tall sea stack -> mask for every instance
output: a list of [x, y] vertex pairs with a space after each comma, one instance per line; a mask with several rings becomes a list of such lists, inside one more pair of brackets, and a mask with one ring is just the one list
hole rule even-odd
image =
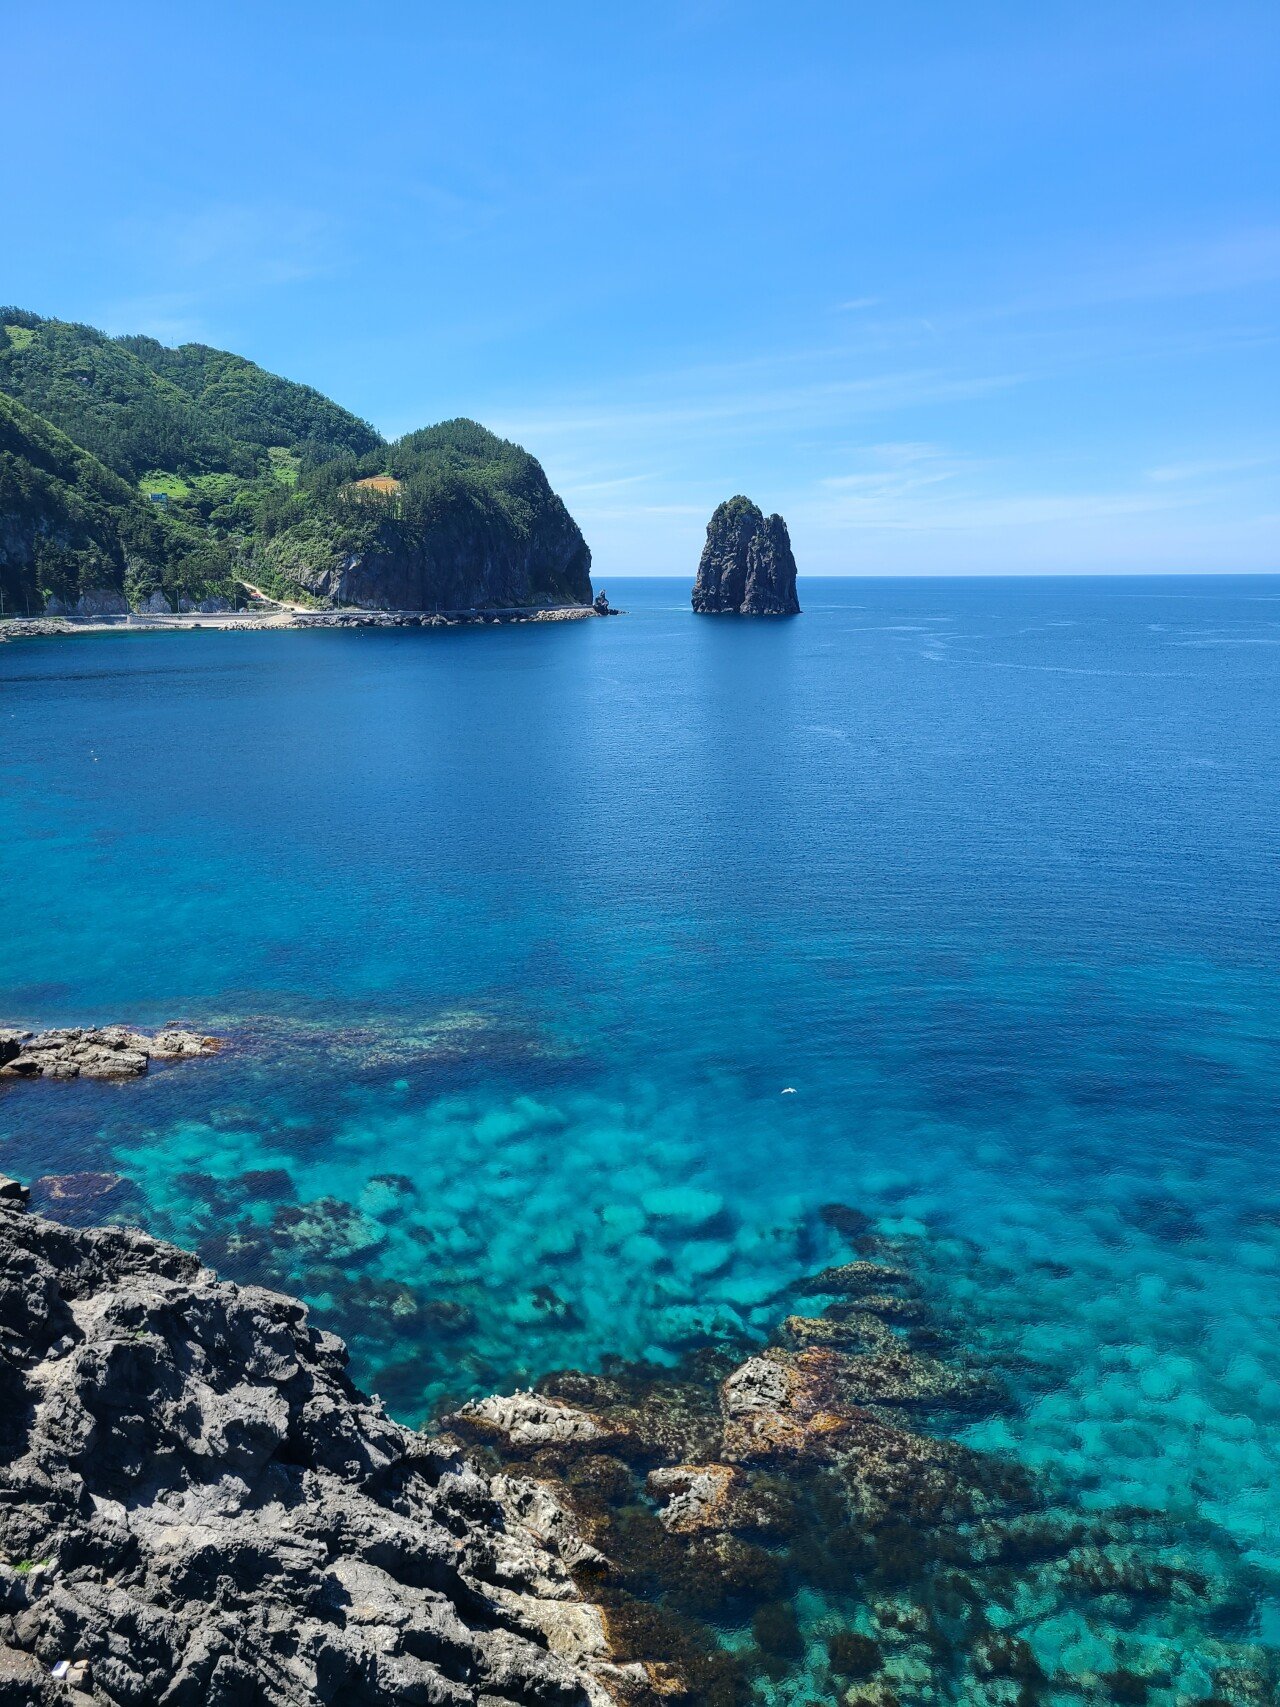
[[796, 566], [785, 522], [777, 513], [766, 518], [757, 506], [741, 494], [721, 504], [711, 517], [692, 595], [692, 607], [697, 614], [792, 615], [800, 612], [796, 591]]

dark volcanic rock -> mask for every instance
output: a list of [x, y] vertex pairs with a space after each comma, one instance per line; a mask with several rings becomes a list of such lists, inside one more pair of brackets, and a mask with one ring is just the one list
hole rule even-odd
[[800, 612], [796, 591], [796, 567], [785, 522], [779, 514], [764, 517], [759, 507], [743, 496], [737, 496], [720, 505], [711, 518], [692, 596], [693, 610], [699, 614], [789, 615]]
[[349, 1382], [343, 1343], [311, 1327], [300, 1303], [264, 1290], [222, 1283], [193, 1256], [129, 1230], [78, 1231], [26, 1212], [21, 1187], [0, 1179], [0, 1701], [179, 1707], [390, 1707], [394, 1704], [591, 1704], [646, 1697], [643, 1665], [613, 1666], [600, 1610], [577, 1591], [569, 1570], [586, 1555], [569, 1518], [549, 1491], [517, 1476], [484, 1477], [452, 1446], [398, 1426]]
[[294, 569], [300, 586], [326, 602], [397, 611], [526, 608], [542, 603], [591, 603], [590, 552], [573, 518], [548, 489], [535, 524], [523, 535], [496, 518], [481, 516], [446, 517], [423, 529], [410, 529], [390, 517], [360, 550], [341, 554], [322, 541], [313, 562]]

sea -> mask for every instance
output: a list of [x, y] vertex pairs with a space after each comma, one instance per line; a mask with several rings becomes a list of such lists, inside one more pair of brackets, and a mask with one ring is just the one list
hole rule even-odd
[[[67, 1188], [82, 1220], [129, 1220], [200, 1251], [226, 1274], [296, 1290], [350, 1345], [353, 1375], [400, 1419], [429, 1426], [465, 1399], [623, 1360], [674, 1369], [699, 1346], [765, 1343], [813, 1267], [834, 1258], [824, 1205], [853, 1205], [917, 1261], [974, 1355], [1002, 1371], [1010, 1402], [956, 1426], [958, 1438], [1056, 1479], [1082, 1510], [1152, 1510], [1231, 1551], [1248, 1586], [1245, 1639], [1280, 1643], [1280, 578], [807, 579], [795, 620], [695, 618], [682, 581], [609, 579], [616, 620], [443, 630], [116, 633], [0, 644], [0, 1024], [182, 1023], [223, 1036], [223, 1052], [124, 1083], [11, 1083], [0, 1089], [0, 1169], [30, 1182], [74, 1174], [118, 1176]], [[1036, 1628], [1025, 1631], [1043, 1664], [1106, 1672], [1113, 1632]], [[1217, 1698], [1191, 1671], [1147, 1669], [1151, 1703]]]

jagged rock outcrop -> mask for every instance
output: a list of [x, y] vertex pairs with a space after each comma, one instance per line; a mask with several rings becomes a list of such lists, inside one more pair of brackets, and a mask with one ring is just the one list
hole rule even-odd
[[527, 1390], [508, 1396], [491, 1396], [464, 1405], [458, 1414], [458, 1420], [479, 1434], [489, 1431], [516, 1447], [555, 1445], [598, 1440], [608, 1432], [592, 1417], [554, 1399], [546, 1399]]
[[221, 1282], [193, 1256], [130, 1229], [75, 1230], [28, 1212], [22, 1187], [0, 1178], [0, 1704], [39, 1702], [124, 1707], [366, 1707], [522, 1703], [591, 1707], [651, 1697], [643, 1664], [613, 1665], [601, 1612], [577, 1590], [570, 1572], [597, 1559], [554, 1494], [522, 1475], [483, 1476], [449, 1440], [434, 1441], [398, 1425], [350, 1383], [342, 1342], [311, 1327], [302, 1304], [273, 1292]]
[[779, 514], [766, 517], [755, 503], [740, 495], [720, 504], [711, 518], [692, 596], [693, 609], [697, 614], [792, 615], [800, 612], [796, 589], [797, 570], [785, 522]]
[[123, 1026], [88, 1028], [63, 1028], [37, 1032], [0, 1028], [0, 1077], [65, 1079], [78, 1078], [127, 1078], [145, 1074], [152, 1060], [173, 1061], [214, 1054], [221, 1045], [216, 1038], [171, 1025], [153, 1034], [135, 1031]]

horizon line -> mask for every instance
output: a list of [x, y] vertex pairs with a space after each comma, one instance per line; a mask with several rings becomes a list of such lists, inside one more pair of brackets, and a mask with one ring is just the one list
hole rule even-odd
[[[798, 576], [798, 582], [830, 580], [889, 581], [920, 580], [1035, 580], [1214, 579], [1261, 579], [1280, 578], [1280, 567], [1264, 570], [1171, 570], [999, 571], [922, 571], [887, 573], [811, 571]], [[657, 579], [693, 583], [693, 577], [684, 572], [664, 571], [601, 573], [592, 568], [592, 582]]]

